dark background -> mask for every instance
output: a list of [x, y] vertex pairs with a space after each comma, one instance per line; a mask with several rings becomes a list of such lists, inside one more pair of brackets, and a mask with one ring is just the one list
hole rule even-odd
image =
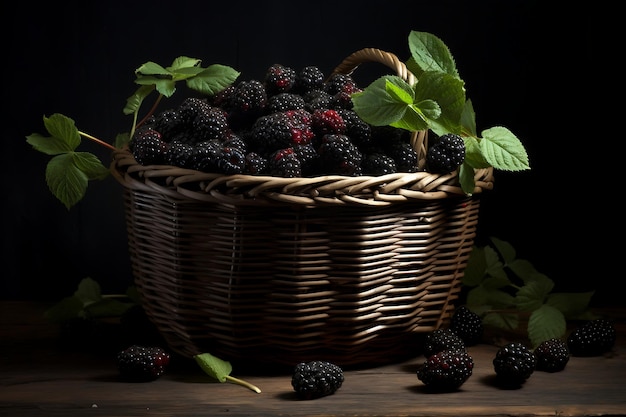
[[[111, 142], [117, 133], [129, 130], [132, 119], [121, 112], [127, 97], [134, 92], [134, 69], [150, 60], [166, 66], [181, 55], [203, 59], [203, 67], [216, 62], [234, 67], [247, 79], [260, 79], [269, 65], [279, 62], [297, 69], [312, 64], [329, 73], [344, 57], [361, 48], [374, 47], [395, 53], [404, 60], [409, 56], [407, 40], [410, 30], [427, 31], [439, 36], [450, 47], [475, 108], [479, 130], [502, 124], [516, 133], [528, 150], [532, 170], [515, 173], [496, 172], [495, 189], [484, 194], [479, 230], [480, 240], [492, 235], [512, 243], [519, 254], [556, 282], [558, 291], [596, 291], [592, 304], [622, 304], [616, 285], [621, 278], [618, 249], [622, 218], [615, 201], [620, 187], [612, 184], [621, 159], [609, 143], [599, 152], [593, 146], [602, 107], [598, 91], [607, 91], [599, 69], [593, 63], [597, 58], [597, 28], [593, 9], [551, 10], [540, 1], [395, 1], [349, 2], [323, 1], [191, 2], [179, 1], [125, 2], [86, 2], [70, 7], [46, 3], [36, 8], [22, 1], [3, 11], [5, 40], [3, 138], [2, 266], [0, 299], [57, 300], [72, 293], [81, 279], [88, 276], [97, 280], [105, 292], [123, 292], [132, 281], [127, 250], [121, 188], [112, 178], [90, 184], [86, 198], [69, 211], [49, 193], [43, 176], [48, 157], [35, 151], [26, 143], [25, 136], [45, 132], [41, 118], [58, 112], [73, 117], [79, 129]], [[85, 140], [82, 149], [97, 153], [106, 164], [110, 161], [108, 151]]]

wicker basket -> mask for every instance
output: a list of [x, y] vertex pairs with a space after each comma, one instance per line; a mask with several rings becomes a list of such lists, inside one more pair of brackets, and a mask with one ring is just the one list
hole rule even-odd
[[[330, 360], [342, 366], [369, 365], [395, 361], [419, 354], [418, 337], [442, 326], [449, 319], [460, 290], [460, 281], [475, 238], [481, 190], [493, 188], [492, 168], [475, 171], [476, 192], [468, 198], [457, 184], [457, 173], [437, 175], [424, 172], [391, 174], [377, 177], [326, 176], [311, 178], [283, 178], [262, 176], [209, 174], [170, 166], [140, 166], [127, 149], [115, 151], [111, 170], [125, 191], [127, 229], [133, 274], [147, 313], [175, 352], [187, 357], [207, 351], [226, 360], [291, 366], [300, 361], [316, 359]], [[410, 82], [413, 76], [394, 54], [367, 48], [350, 55], [334, 71], [348, 74], [365, 62], [381, 62]], [[412, 141], [423, 166], [427, 145], [427, 132], [413, 132]]]

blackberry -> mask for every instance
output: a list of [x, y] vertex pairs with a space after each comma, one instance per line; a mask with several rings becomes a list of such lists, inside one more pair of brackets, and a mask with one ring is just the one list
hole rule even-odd
[[218, 139], [222, 140], [229, 131], [228, 121], [225, 111], [218, 107], [211, 106], [207, 103], [206, 105], [199, 108], [197, 113], [191, 122], [190, 128], [195, 138], [195, 143], [213, 139]]
[[424, 355], [428, 357], [439, 352], [446, 350], [466, 350], [466, 347], [462, 339], [455, 333], [448, 329], [437, 329], [428, 334], [425, 338], [423, 347]]
[[427, 166], [429, 173], [446, 174], [451, 172], [458, 168], [464, 161], [465, 157], [465, 146], [463, 138], [456, 134], [445, 134], [434, 140], [434, 143], [427, 149]]
[[297, 145], [293, 146], [294, 153], [300, 162], [301, 164], [301, 176], [305, 177], [308, 176], [313, 176], [320, 173], [319, 164], [319, 155], [314, 148], [312, 144], [307, 144], [305, 145]]
[[166, 351], [159, 347], [149, 347], [138, 345], [133, 345], [117, 353], [116, 357], [118, 369], [122, 378], [134, 382], [143, 382], [152, 381], [163, 375], [170, 361], [170, 355]]
[[303, 97], [305, 101], [305, 109], [311, 113], [317, 109], [329, 109], [331, 106], [331, 102], [332, 96], [325, 91], [320, 89], [321, 90], [312, 90], [304, 94]]
[[451, 319], [449, 329], [457, 334], [464, 342], [466, 346], [472, 346], [478, 344], [482, 339], [484, 331], [482, 320], [479, 315], [472, 311], [466, 305], [462, 305], [457, 307]]
[[297, 94], [304, 95], [313, 90], [318, 90], [323, 88], [325, 76], [319, 67], [313, 66], [306, 66], [299, 71], [296, 75], [295, 83], [293, 89]]
[[138, 130], [134, 133], [132, 141], [129, 144], [129, 148], [137, 162], [142, 165], [164, 164], [166, 160], [165, 156], [168, 149], [168, 145], [163, 139], [161, 133], [152, 128], [146, 127]]
[[342, 134], [346, 131], [346, 126], [345, 122], [341, 116], [337, 111], [330, 109], [318, 109], [313, 111], [311, 118], [311, 128], [315, 134], [321, 137], [326, 134]]
[[511, 342], [499, 348], [493, 361], [494, 368], [498, 381], [503, 385], [512, 387], [516, 387], [524, 383], [532, 374], [536, 370], [537, 359], [532, 351], [528, 349], [525, 345], [519, 342]]
[[245, 153], [236, 147], [223, 146], [218, 153], [216, 157], [217, 172], [229, 175], [239, 174], [243, 173], [246, 165]]
[[316, 360], [318, 361], [302, 362], [296, 365], [293, 371], [291, 384], [297, 395], [300, 399], [310, 400], [334, 394], [342, 385], [344, 381], [344, 377], [343, 370], [338, 366], [332, 363], [326, 361]]
[[268, 100], [268, 103], [266, 107], [266, 113], [270, 113], [281, 112], [291, 110], [305, 109], [305, 101], [303, 97], [299, 95], [291, 93], [281, 93], [270, 97]]
[[364, 175], [378, 176], [397, 172], [397, 168], [394, 159], [387, 155], [379, 152], [369, 154], [362, 160], [362, 171]]
[[324, 91], [333, 96], [339, 93], [346, 92], [350, 92], [360, 90], [351, 75], [339, 73], [335, 73], [330, 76], [324, 85]]
[[193, 169], [194, 163], [193, 165], [194, 146], [188, 143], [182, 142], [178, 140], [174, 140], [170, 145], [166, 153], [166, 163], [170, 165], [188, 169]]
[[248, 140], [250, 146], [250, 150], [266, 155], [291, 146], [297, 144], [305, 144], [311, 142], [314, 135], [310, 127], [310, 120], [305, 119], [309, 112], [295, 110], [290, 111], [274, 113], [260, 117], [256, 121], [252, 126]]
[[372, 126], [367, 123], [360, 118], [357, 113], [352, 110], [346, 109], [338, 109], [334, 110], [342, 117], [346, 126], [345, 130], [345, 134], [350, 137], [351, 141], [361, 149], [367, 148], [372, 143]]
[[258, 154], [254, 152], [249, 152], [245, 157], [245, 164], [244, 173], [251, 175], [266, 175], [268, 167], [268, 163], [267, 159]]
[[423, 364], [417, 371], [417, 377], [421, 381], [431, 390], [440, 392], [447, 391], [452, 391], [458, 389], [461, 385], [467, 381], [472, 374], [474, 365], [473, 358], [464, 350], [444, 350], [429, 356]]
[[293, 178], [300, 177], [302, 176], [301, 163], [294, 152], [293, 148], [285, 148], [287, 149], [282, 149], [275, 152], [268, 158], [268, 170], [270, 175], [278, 177]]
[[222, 150], [222, 146], [220, 141], [216, 139], [212, 139], [198, 143], [193, 148], [190, 162], [191, 162], [190, 168], [200, 171], [213, 173], [214, 172], [219, 172], [218, 160], [220, 157]]
[[163, 138], [166, 142], [170, 142], [181, 130], [185, 128], [185, 125], [182, 118], [176, 109], [167, 109], [157, 114], [151, 118], [151, 123], [154, 129], [160, 132]]
[[328, 174], [332, 174], [352, 176], [357, 176], [361, 174], [361, 169], [362, 155], [360, 151], [350, 140], [348, 136], [340, 134], [327, 134], [322, 137], [322, 142], [318, 149], [322, 166], [322, 170]]
[[610, 351], [613, 347], [616, 340], [616, 331], [612, 323], [605, 319], [599, 319], [591, 320], [584, 323], [572, 331], [567, 338], [567, 345], [572, 356], [598, 356]]
[[234, 147], [240, 150], [245, 153], [246, 153], [248, 149], [248, 145], [244, 138], [241, 136], [232, 132], [228, 133], [222, 143], [222, 145], [226, 147]]
[[257, 80], [250, 80], [248, 81], [242, 81], [237, 84], [231, 94], [227, 103], [222, 106], [228, 113], [228, 122], [232, 129], [237, 130], [248, 128], [258, 117], [264, 113], [268, 98], [266, 91], [262, 83]]
[[404, 172], [409, 173], [416, 172], [418, 168], [418, 155], [417, 153], [409, 141], [398, 141], [392, 143], [387, 150], [387, 154], [393, 159], [396, 165], [398, 172]]
[[537, 359], [537, 364], [536, 369], [541, 371], [550, 372], [555, 372], [562, 371], [568, 362], [570, 357], [568, 348], [566, 342], [560, 339], [552, 338], [542, 342], [535, 348], [534, 353]]
[[291, 90], [296, 82], [296, 71], [290, 67], [279, 64], [274, 64], [267, 69], [264, 79], [264, 84], [268, 97], [274, 95], [287, 92]]

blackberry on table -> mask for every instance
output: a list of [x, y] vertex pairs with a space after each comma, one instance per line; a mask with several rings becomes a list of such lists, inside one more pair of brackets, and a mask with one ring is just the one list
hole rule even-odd
[[428, 357], [421, 367], [417, 371], [417, 377], [421, 381], [430, 389], [434, 391], [452, 391], [458, 389], [461, 385], [467, 381], [472, 374], [474, 365], [473, 358], [464, 350], [445, 350], [436, 353]]
[[426, 157], [428, 171], [432, 173], [445, 174], [449, 173], [455, 170], [464, 162], [465, 156], [465, 146], [463, 138], [456, 134], [445, 134], [434, 140], [428, 149]]
[[475, 345], [481, 341], [484, 333], [484, 327], [481, 319], [479, 315], [472, 311], [465, 305], [457, 307], [451, 319], [449, 329], [459, 335], [464, 342], [466, 346], [471, 346]]
[[610, 351], [613, 347], [616, 340], [616, 332], [615, 328], [611, 322], [603, 318], [599, 318], [585, 322], [570, 333], [567, 339], [567, 343], [570, 353], [574, 356], [598, 356]]
[[170, 355], [163, 349], [159, 347], [152, 347], [137, 345], [133, 345], [117, 353], [116, 357], [118, 369], [121, 377], [129, 381], [136, 382], [145, 382], [155, 380], [165, 373], [167, 367], [170, 361]]
[[537, 359], [537, 364], [536, 369], [541, 371], [550, 372], [555, 372], [562, 371], [565, 367], [569, 360], [570, 356], [566, 342], [560, 339], [552, 338], [542, 342], [535, 348], [534, 352]]
[[524, 383], [532, 374], [536, 370], [537, 359], [534, 353], [526, 346], [519, 342], [511, 342], [499, 348], [493, 361], [494, 370], [500, 383], [505, 386], [516, 387]]
[[462, 339], [455, 333], [448, 329], [439, 328], [426, 335], [423, 347], [424, 356], [428, 357], [438, 352], [445, 350], [466, 350], [466, 347]]
[[328, 361], [316, 360], [317, 361], [303, 362], [296, 365], [293, 371], [291, 384], [298, 397], [306, 400], [310, 400], [334, 394], [342, 385], [344, 381], [344, 377], [343, 370], [338, 366]]

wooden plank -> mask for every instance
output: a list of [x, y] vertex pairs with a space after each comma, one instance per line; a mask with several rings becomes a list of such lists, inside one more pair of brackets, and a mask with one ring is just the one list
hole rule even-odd
[[[624, 342], [622, 321], [618, 327], [619, 342], [611, 354], [590, 358], [572, 357], [564, 371], [552, 374], [536, 371], [521, 389], [504, 391], [495, 385], [492, 361], [497, 348], [491, 345], [480, 345], [468, 348], [475, 361], [474, 373], [458, 392], [439, 394], [427, 393], [416, 375], [417, 368], [425, 358], [417, 357], [405, 362], [367, 369], [345, 371], [345, 383], [335, 395], [309, 401], [298, 400], [291, 387], [289, 373], [262, 375], [235, 369], [231, 375], [245, 379], [261, 388], [263, 393], [258, 394], [238, 385], [214, 382], [192, 363], [179, 363], [158, 380], [147, 383], [128, 383], [119, 381], [113, 358], [85, 352], [65, 352], [56, 346], [49, 326], [38, 318], [41, 307], [0, 304], [0, 334], [2, 342], [0, 353], [0, 416], [14, 417], [33, 416], [141, 416], [145, 415], [168, 416], [431, 416], [548, 416], [626, 415], [626, 346]], [[16, 325], [5, 315], [19, 313], [22, 319], [15, 318]]]

